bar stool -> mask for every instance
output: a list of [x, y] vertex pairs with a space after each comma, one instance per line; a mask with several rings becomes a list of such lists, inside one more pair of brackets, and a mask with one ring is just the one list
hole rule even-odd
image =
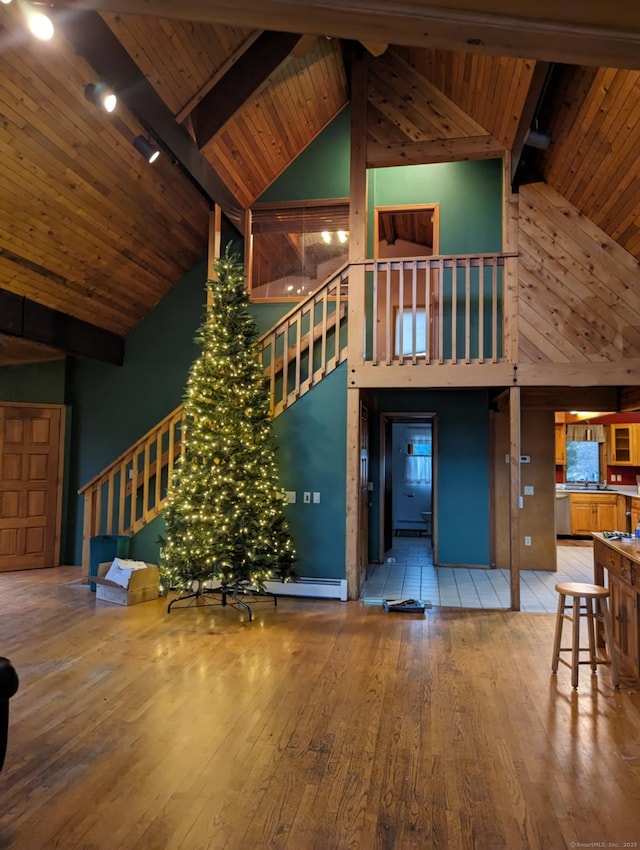
[[[613, 685], [617, 689], [620, 684], [613, 640], [612, 627], [607, 602], [609, 590], [602, 586], [584, 583], [570, 582], [557, 583], [555, 590], [559, 593], [552, 664], [552, 673], [557, 674], [559, 661], [572, 669], [572, 685], [575, 690], [578, 686], [578, 664], [590, 664], [593, 676], [597, 671], [597, 664], [611, 665]], [[602, 622], [605, 647], [608, 657], [598, 657], [597, 651], [595, 621]], [[572, 622], [572, 647], [561, 647], [563, 623], [565, 619]], [[587, 626], [588, 647], [580, 647], [580, 618], [586, 618]], [[560, 657], [560, 652], [572, 652], [571, 663]], [[579, 652], [589, 652], [589, 659], [580, 661]], [[566, 613], [567, 609], [572, 610], [571, 614]], [[567, 596], [572, 600], [567, 603]]]

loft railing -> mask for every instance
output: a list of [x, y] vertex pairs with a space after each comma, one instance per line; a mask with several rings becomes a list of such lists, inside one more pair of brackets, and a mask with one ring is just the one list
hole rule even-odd
[[504, 306], [504, 267], [508, 254], [479, 254], [365, 261], [371, 310], [366, 318], [365, 365], [414, 365], [499, 362], [502, 357]]
[[346, 359], [347, 347], [347, 313], [348, 265], [344, 265], [335, 272], [316, 290], [291, 310], [269, 331], [259, 339], [259, 355], [268, 383], [272, 419], [293, 403]]
[[[495, 362], [501, 359], [504, 285], [503, 270], [506, 255], [483, 255], [366, 261], [369, 310], [366, 317], [365, 366], [425, 365], [446, 363]], [[268, 386], [272, 419], [276, 417], [347, 358], [347, 313], [349, 266], [343, 266], [259, 339], [258, 352]], [[90, 539], [100, 535], [132, 535], [161, 513], [181, 448], [183, 409], [180, 405], [117, 459], [78, 491], [84, 498], [83, 539], [83, 580], [89, 581]]]

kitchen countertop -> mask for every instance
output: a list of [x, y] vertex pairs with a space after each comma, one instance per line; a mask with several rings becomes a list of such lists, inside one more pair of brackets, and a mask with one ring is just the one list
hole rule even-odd
[[606, 495], [608, 494], [639, 497], [638, 487], [633, 485], [608, 485], [606, 489], [591, 487], [587, 488], [564, 484], [556, 484], [556, 492], [559, 493], [565, 492], [570, 493], [579, 493], [593, 495], [601, 494]]

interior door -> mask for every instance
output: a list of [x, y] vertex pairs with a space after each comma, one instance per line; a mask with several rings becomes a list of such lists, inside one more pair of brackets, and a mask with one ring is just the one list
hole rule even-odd
[[63, 411], [61, 406], [8, 405], [0, 405], [0, 571], [49, 567], [57, 565], [59, 557], [59, 517], [61, 494], [61, 467], [62, 455], [61, 442]]

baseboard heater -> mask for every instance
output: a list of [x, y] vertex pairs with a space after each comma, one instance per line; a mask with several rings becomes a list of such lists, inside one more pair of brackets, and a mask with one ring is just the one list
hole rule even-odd
[[265, 589], [271, 593], [280, 596], [300, 596], [338, 599], [342, 601], [347, 601], [347, 581], [343, 579], [336, 579], [308, 578], [302, 577], [293, 582], [287, 582], [269, 581], [265, 582]]

